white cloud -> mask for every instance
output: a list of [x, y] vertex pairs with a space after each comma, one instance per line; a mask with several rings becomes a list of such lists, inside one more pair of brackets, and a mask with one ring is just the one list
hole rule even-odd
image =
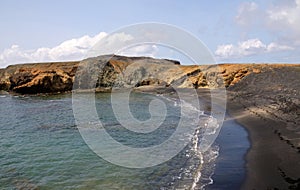
[[[96, 56], [100, 54], [98, 53], [106, 50], [106, 45], [110, 47], [110, 48], [107, 54], [114, 53], [130, 56], [147, 56], [154, 57], [158, 51], [158, 47], [156, 45], [146, 44], [139, 45], [120, 50], [119, 52], [112, 52], [119, 45], [126, 42], [134, 39], [134, 37], [128, 34], [124, 33], [116, 33], [108, 36], [108, 33], [102, 32], [92, 37], [86, 35], [76, 39], [67, 40], [63, 42], [57, 46], [50, 48], [44, 47], [33, 50], [29, 50], [23, 49], [17, 45], [13, 45], [2, 52], [0, 52], [0, 68], [5, 67], [12, 64], [25, 63], [39, 62], [60, 61], [69, 61], [80, 60], [88, 56]], [[106, 40], [100, 43], [96, 43], [102, 39]]]
[[251, 39], [244, 41], [240, 42], [236, 45], [230, 44], [222, 45], [218, 46], [216, 52], [215, 50], [215, 55], [220, 59], [226, 59], [239, 58], [247, 56], [255, 55], [259, 54], [268, 53], [279, 51], [285, 51], [292, 50], [295, 48], [285, 45], [283, 45], [273, 42], [269, 44], [264, 44], [261, 40], [257, 39]]
[[244, 55], [249, 55], [258, 53], [266, 49], [266, 45], [262, 43], [259, 39], [251, 39], [241, 42], [238, 43], [238, 47]]
[[294, 50], [294, 48], [286, 45], [280, 45], [274, 42], [270, 43], [267, 47], [267, 51], [269, 52], [282, 51]]
[[117, 43], [117, 44], [121, 42], [126, 42], [134, 39], [133, 36], [132, 36], [129, 34], [127, 34], [123, 32], [119, 33], [116, 33], [112, 34], [107, 38], [107, 42], [105, 42], [109, 45], [113, 45]]
[[156, 45], [146, 44], [141, 44], [143, 45], [134, 46], [127, 49], [125, 49], [121, 50], [118, 54], [126, 56], [142, 56], [155, 57], [158, 51], [158, 47]]
[[117, 33], [113, 33], [109, 35], [108, 35], [104, 38], [98, 43], [90, 50], [86, 56], [89, 57], [93, 57], [97, 56], [101, 54], [116, 54], [117, 52], [120, 48], [128, 46], [128, 45], [130, 41], [133, 42], [135, 38], [131, 35], [124, 32], [121, 32]]
[[220, 45], [218, 46], [216, 52], [215, 50], [215, 55], [219, 57], [224, 58], [234, 57], [236, 53], [235, 50], [236, 52], [234, 45], [232, 44], [229, 44], [225, 45]]
[[57, 46], [52, 48], [43, 47], [33, 50], [29, 50], [23, 49], [17, 45], [12, 45], [10, 48], [6, 49], [0, 53], [0, 67], [6, 67], [7, 65], [14, 64], [30, 62], [35, 62], [58, 61], [81, 60], [86, 54], [89, 49], [98, 41], [108, 34], [104, 32], [100, 32], [100, 33], [92, 37], [86, 35], [82, 37], [69, 40], [65, 41]]

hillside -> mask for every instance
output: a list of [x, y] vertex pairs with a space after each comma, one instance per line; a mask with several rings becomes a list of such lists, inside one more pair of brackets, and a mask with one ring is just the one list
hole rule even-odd
[[223, 86], [228, 87], [232, 86], [237, 83], [246, 76], [253, 73], [255, 74], [282, 67], [289, 67], [294, 65], [264, 64], [234, 64], [204, 65], [200, 66], [196, 65], [187, 66], [181, 65], [178, 61], [163, 59], [157, 59], [146, 57], [128, 57], [115, 55], [112, 57], [110, 55], [86, 59], [80, 62], [65, 62], [45, 63], [23, 64], [9, 66], [0, 70], [0, 90], [24, 94], [49, 93], [54, 93], [71, 91], [75, 82], [75, 88], [86, 89], [91, 89], [95, 88], [99, 89], [108, 90], [112, 88], [130, 88], [150, 85], [159, 86], [175, 86], [181, 88], [214, 88]]

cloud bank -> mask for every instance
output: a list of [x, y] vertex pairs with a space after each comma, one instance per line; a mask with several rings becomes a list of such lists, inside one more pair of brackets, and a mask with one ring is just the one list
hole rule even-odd
[[[237, 10], [237, 13], [235, 17], [235, 23], [246, 33], [242, 35], [242, 39], [235, 43], [223, 44], [216, 47], [215, 54], [218, 60], [235, 60], [233, 59], [266, 54], [276, 52], [281, 53], [288, 52], [286, 51], [300, 52], [300, 0], [278, 0], [276, 1], [272, 1], [272, 4], [268, 6], [261, 6], [254, 2], [247, 2], [241, 3]], [[251, 38], [246, 38], [250, 33]], [[255, 34], [260, 36], [253, 38]], [[268, 41], [264, 43], [261, 39]]]
[[261, 40], [257, 39], [250, 39], [248, 40], [237, 43], [239, 44], [232, 44], [220, 45], [218, 46], [216, 52], [215, 50], [215, 55], [220, 59], [239, 58], [247, 56], [255, 55], [259, 54], [276, 52], [281, 51], [285, 51], [292, 50], [295, 48], [285, 45], [281, 45], [274, 42], [273, 42], [269, 44], [264, 44]]
[[127, 49], [121, 50], [123, 51], [118, 52], [118, 54], [126, 56], [139, 56], [156, 57], [154, 56], [158, 54], [159, 49], [157, 45], [145, 44], [144, 45], [134, 46]]
[[[94, 36], [90, 36], [86, 35], [78, 38], [67, 40], [56, 46], [51, 48], [43, 47], [37, 49], [31, 50], [22, 49], [19, 45], [14, 45], [0, 52], [0, 68], [3, 68], [9, 65], [23, 63], [45, 62], [58, 61], [68, 61], [81, 60], [89, 54], [89, 50], [100, 40], [109, 35], [105, 32], [101, 32]], [[128, 48], [116, 53], [121, 55], [132, 56], [147, 56], [154, 57], [158, 50], [158, 46], [145, 44]], [[133, 37], [127, 34], [121, 33], [116, 33], [107, 38], [107, 43], [118, 43], [129, 40], [133, 39]]]
[[93, 37], [86, 35], [79, 38], [71, 39], [63, 42], [57, 46], [52, 48], [42, 47], [37, 49], [31, 50], [22, 49], [19, 45], [12, 45], [10, 48], [6, 49], [0, 53], [0, 67], [5, 67], [8, 65], [12, 64], [25, 63], [38, 62], [61, 61], [65, 61], [78, 60], [82, 59], [90, 48], [98, 41], [108, 34], [104, 32], [101, 32]]

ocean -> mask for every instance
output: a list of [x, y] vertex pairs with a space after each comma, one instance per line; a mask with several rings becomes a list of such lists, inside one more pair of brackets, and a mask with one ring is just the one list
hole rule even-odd
[[[225, 121], [219, 136], [213, 145], [204, 153], [199, 150], [200, 139], [201, 134], [197, 133], [192, 134], [191, 141], [174, 157], [167, 161], [151, 167], [141, 168], [129, 168], [111, 163], [94, 153], [86, 143], [77, 127], [74, 117], [72, 106], [72, 94], [25, 96], [3, 94], [0, 98], [0, 189], [129, 189], [159, 189], [163, 190], [172, 189], [238, 189], [244, 180], [245, 174], [245, 162], [244, 157], [249, 146], [246, 131], [238, 124], [231, 120]], [[95, 97], [95, 106], [99, 117], [106, 131], [117, 141], [127, 146], [139, 148], [154, 146], [162, 143], [173, 134], [180, 119], [180, 103], [176, 99], [160, 96], [161, 100], [165, 102], [167, 114], [161, 126], [152, 132], [145, 134], [133, 133], [124, 128], [115, 116], [111, 106], [110, 93], [97, 93]], [[151, 117], [149, 110], [149, 103], [156, 95], [137, 93], [131, 93], [130, 98], [130, 109], [134, 117], [141, 121], [145, 121]], [[199, 110], [203, 122], [208, 121], [212, 117]]]

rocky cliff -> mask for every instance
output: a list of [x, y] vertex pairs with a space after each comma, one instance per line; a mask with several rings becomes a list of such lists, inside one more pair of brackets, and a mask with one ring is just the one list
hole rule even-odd
[[22, 64], [9, 66], [5, 69], [0, 70], [0, 90], [10, 91], [25, 94], [46, 93], [61, 92], [68, 91], [72, 90], [72, 86], [74, 78], [79, 62], [56, 62], [54, 63], [46, 63], [26, 64]]
[[214, 88], [223, 86], [228, 87], [232, 86], [237, 83], [246, 76], [252, 73], [259, 73], [279, 67], [283, 67], [283, 65], [254, 64], [231, 64], [209, 65], [193, 65], [187, 66], [181, 65], [178, 61], [163, 59], [157, 59], [146, 57], [130, 57], [105, 55], [93, 58], [86, 59], [80, 62], [62, 62], [48, 63], [22, 64], [9, 66], [4, 69], [0, 69], [0, 90], [9, 91], [24, 94], [49, 93], [54, 93], [70, 91], [74, 88], [77, 89], [102, 89], [109, 90], [112, 88], [131, 88], [151, 85], [158, 86], [174, 86], [182, 88]]

